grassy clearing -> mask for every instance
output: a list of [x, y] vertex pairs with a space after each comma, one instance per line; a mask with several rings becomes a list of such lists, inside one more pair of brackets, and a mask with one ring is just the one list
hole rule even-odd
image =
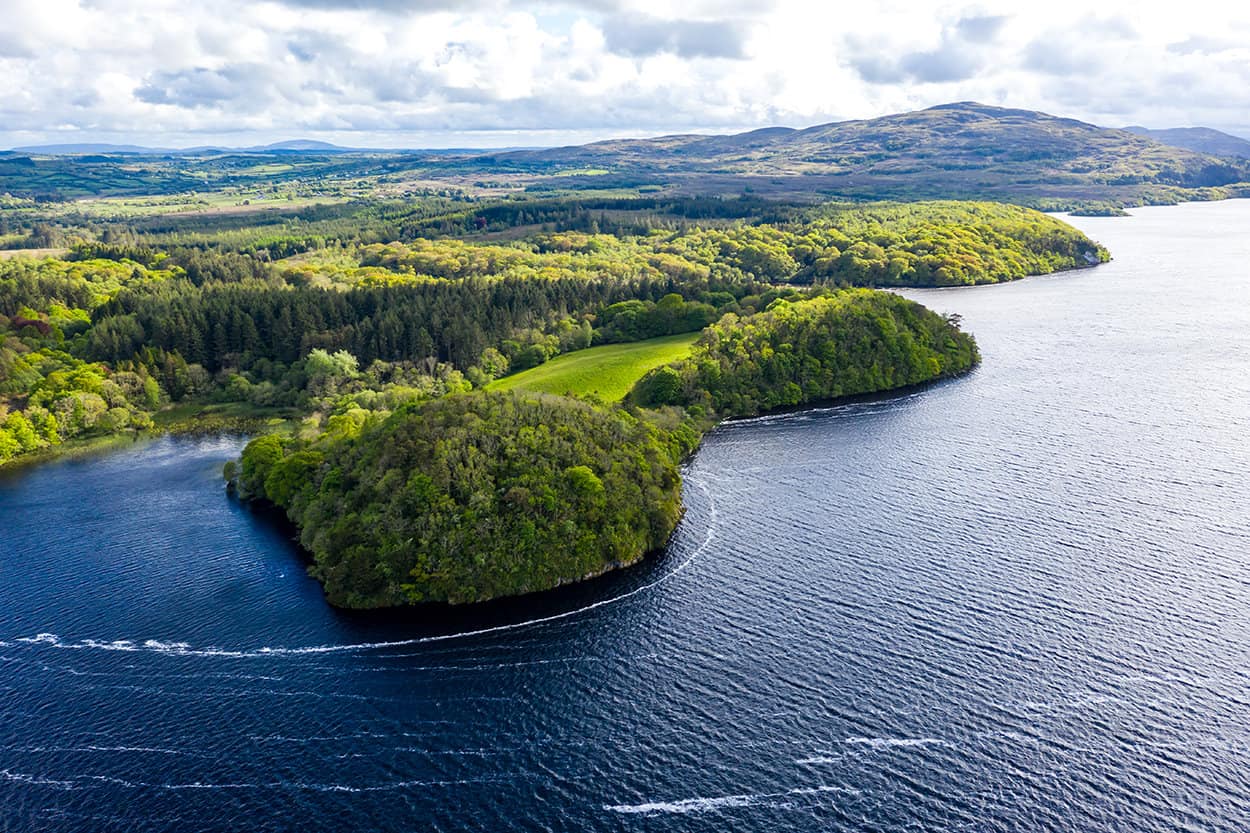
[[588, 167], [588, 168], [561, 170], [550, 175], [556, 177], [583, 176], [603, 176], [611, 173], [609, 169]]
[[39, 259], [50, 257], [59, 257], [70, 251], [66, 248], [42, 248], [40, 249], [6, 249], [0, 250], [0, 259], [9, 259], [21, 257], [27, 257]]
[[254, 431], [279, 423], [296, 421], [298, 414], [293, 408], [262, 407], [240, 402], [210, 404], [200, 403], [183, 403], [167, 407], [153, 415], [154, 428], [160, 432], [179, 434], [207, 434], [237, 431]]
[[64, 203], [50, 213], [57, 214], [79, 213], [90, 217], [104, 219], [119, 219], [175, 215], [186, 216], [255, 213], [271, 209], [294, 209], [315, 205], [344, 202], [347, 198], [330, 195], [309, 195], [299, 196], [289, 191], [267, 194], [261, 194], [246, 190], [233, 189], [224, 191], [208, 191], [174, 195], [135, 198], [97, 197], [80, 199]]
[[637, 381], [651, 369], [685, 357], [699, 336], [697, 332], [630, 343], [605, 345], [565, 354], [537, 367], [495, 381], [488, 386], [489, 390], [523, 390], [586, 397], [596, 397], [606, 402], [613, 402], [622, 400]]

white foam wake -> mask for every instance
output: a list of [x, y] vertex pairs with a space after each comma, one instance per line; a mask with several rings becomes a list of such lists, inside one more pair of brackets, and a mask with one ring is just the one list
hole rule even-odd
[[13, 751], [28, 754], [57, 753], [94, 752], [117, 753], [144, 753], [205, 758], [211, 757], [204, 753], [159, 747], [133, 746], [120, 745], [112, 746], [90, 745], [80, 746], [12, 746], [2, 747], [6, 751]]
[[52, 779], [25, 773], [11, 771], [7, 769], [0, 769], [0, 778], [10, 781], [24, 784], [50, 787], [61, 790], [73, 790], [78, 786], [71, 781]]
[[906, 738], [888, 737], [850, 737], [842, 741], [847, 744], [865, 746], [873, 750], [900, 748], [911, 748], [933, 746], [947, 746], [951, 745], [944, 739], [931, 737]]
[[787, 798], [808, 795], [816, 795], [824, 793], [847, 792], [845, 788], [829, 786], [819, 786], [808, 788], [797, 788], [782, 792], [734, 795], [715, 797], [700, 797], [673, 801], [651, 802], [639, 804], [605, 805], [606, 810], [623, 814], [687, 814], [756, 806], [766, 806]]
[[527, 778], [544, 778], [548, 776], [526, 772], [504, 773], [472, 778], [452, 779], [408, 780], [358, 785], [335, 783], [314, 783], [295, 781], [253, 782], [190, 782], [168, 783], [141, 781], [100, 774], [79, 774], [58, 778], [0, 769], [0, 779], [33, 786], [40, 786], [64, 791], [89, 789], [100, 784], [109, 784], [131, 789], [151, 789], [169, 791], [190, 791], [257, 790], [355, 793], [388, 792], [427, 787], [452, 787], [510, 782]]
[[179, 656], [200, 656], [242, 658], [359, 652], [369, 650], [407, 647], [506, 632], [551, 623], [615, 604], [666, 583], [689, 567], [707, 548], [715, 538], [717, 510], [710, 492], [702, 482], [688, 480], [706, 495], [709, 508], [707, 531], [702, 542], [677, 566], [658, 578], [619, 595], [592, 603], [570, 611], [513, 623], [454, 633], [401, 640], [351, 644], [298, 647], [263, 647], [252, 649], [229, 649], [212, 646], [194, 647], [185, 642], [176, 642], [120, 640], [108, 641], [96, 640], [64, 641], [55, 633], [41, 633], [33, 637], [16, 638], [15, 642], [71, 650], [98, 650], [132, 652], [151, 652]]
[[930, 737], [910, 738], [885, 738], [851, 737], [843, 741], [848, 744], [863, 745], [868, 746], [874, 750], [892, 748], [905, 748], [931, 746], [945, 746], [949, 744], [943, 739]]
[[[105, 783], [132, 789], [150, 789], [170, 791], [266, 790], [285, 791], [347, 793], [363, 793], [399, 791], [423, 787], [451, 787], [503, 782], [525, 777], [524, 773], [476, 778], [432, 780], [407, 780], [376, 784], [356, 785], [333, 783], [312, 783], [292, 781], [249, 783], [219, 783], [205, 782], [163, 783], [136, 781], [106, 775], [87, 775], [75, 776], [75, 781]], [[30, 782], [54, 785], [69, 785], [63, 789], [74, 789], [81, 785], [73, 782], [39, 779]]]

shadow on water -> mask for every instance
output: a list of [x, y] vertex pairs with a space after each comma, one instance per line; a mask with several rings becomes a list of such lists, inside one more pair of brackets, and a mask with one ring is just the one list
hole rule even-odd
[[[660, 580], [675, 566], [674, 547], [681, 533], [680, 526], [664, 549], [649, 554], [639, 563], [613, 570], [594, 578], [524, 595], [470, 604], [425, 603], [408, 606], [376, 609], [350, 609], [333, 606], [322, 597], [321, 602], [337, 624], [363, 641], [399, 641], [452, 635], [513, 626], [570, 615], [585, 608], [602, 605]], [[312, 555], [298, 543], [298, 529], [280, 509], [271, 505], [246, 502], [232, 496], [230, 500], [235, 501], [256, 523], [271, 529], [289, 541], [292, 561], [305, 572], [312, 565]]]
[[765, 411], [755, 416], [729, 419], [718, 424], [716, 430], [723, 426], [731, 426], [761, 420], [768, 420], [789, 416], [854, 408], [855, 406], [903, 402], [926, 392], [940, 389], [946, 386], [965, 382], [977, 373], [980, 368], [979, 363], [963, 373], [887, 390], [811, 401], [800, 405], [786, 406]]

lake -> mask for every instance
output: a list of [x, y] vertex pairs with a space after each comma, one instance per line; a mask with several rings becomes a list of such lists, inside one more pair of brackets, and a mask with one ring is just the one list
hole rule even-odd
[[685, 472], [687, 513], [665, 555], [639, 568], [540, 598], [440, 616], [343, 614], [326, 607], [284, 525], [226, 498], [219, 469], [242, 441], [172, 439], [0, 476], [0, 831], [426, 830], [1231, 831], [1250, 828], [1250, 201], [1135, 210], [1132, 218], [1074, 218], [1116, 258], [1095, 269], [980, 288], [908, 292], [939, 311], [957, 313], [979, 340], [985, 363], [972, 375], [901, 396], [729, 424], [712, 433]]

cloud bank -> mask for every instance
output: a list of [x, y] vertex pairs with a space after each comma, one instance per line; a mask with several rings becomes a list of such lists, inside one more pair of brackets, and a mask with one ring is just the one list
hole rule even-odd
[[115, 141], [170, 145], [218, 142], [241, 144], [300, 136], [379, 146], [488, 146], [554, 144], [606, 137], [697, 130], [727, 131], [777, 124], [799, 126], [967, 100], [1038, 109], [1110, 125], [1210, 126], [1250, 136], [1250, 12], [1197, 0], [1182, 7], [1145, 7], [1117, 1], [1097, 5], [1056, 0], [1036, 9], [1009, 2], [944, 5], [912, 2], [817, 4], [798, 0], [662, 3], [655, 0], [209, 0], [193, 5], [174, 0], [7, 0], [0, 36], [0, 147], [45, 142]]

